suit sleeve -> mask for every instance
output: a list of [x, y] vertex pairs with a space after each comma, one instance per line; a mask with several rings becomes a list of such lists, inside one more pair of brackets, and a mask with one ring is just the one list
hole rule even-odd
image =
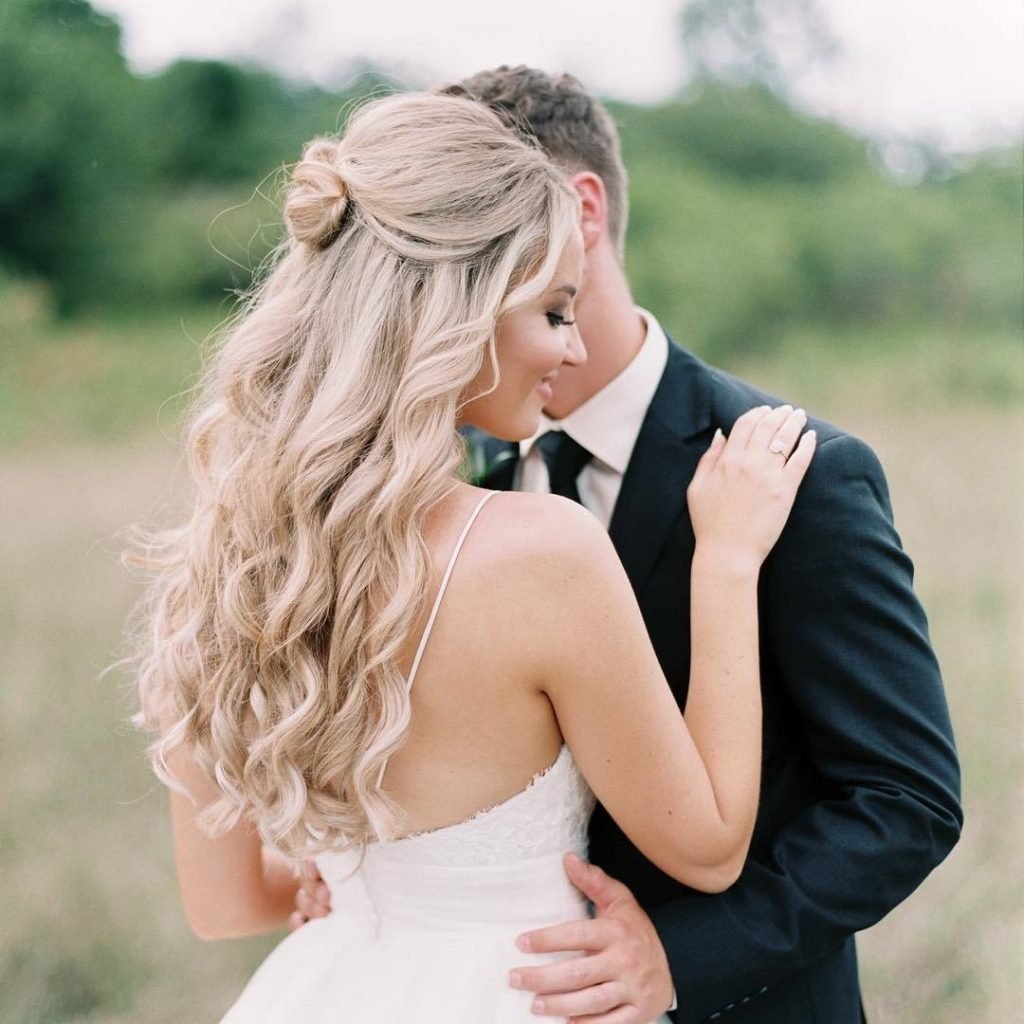
[[678, 996], [678, 1021], [691, 1024], [763, 990], [839, 946], [851, 934], [875, 923], [913, 891], [954, 845], [960, 832], [959, 771], [941, 678], [929, 641], [925, 615], [912, 590], [913, 568], [895, 532], [884, 474], [872, 450], [854, 438], [839, 435], [820, 446], [785, 531], [762, 574], [762, 646], [778, 668], [784, 688], [800, 719], [797, 732], [820, 779], [820, 796], [781, 828], [748, 862], [738, 883], [719, 896], [682, 898], [656, 908], [651, 915], [667, 953]]

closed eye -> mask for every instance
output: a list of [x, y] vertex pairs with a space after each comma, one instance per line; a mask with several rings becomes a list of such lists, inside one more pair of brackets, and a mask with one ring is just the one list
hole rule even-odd
[[576, 320], [568, 320], [560, 313], [552, 311], [549, 311], [545, 314], [552, 327], [571, 326], [575, 324]]

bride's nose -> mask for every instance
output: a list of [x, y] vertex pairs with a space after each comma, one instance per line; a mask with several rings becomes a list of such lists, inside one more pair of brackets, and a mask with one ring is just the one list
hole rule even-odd
[[574, 366], [581, 366], [585, 364], [587, 360], [587, 354], [586, 349], [577, 326], [573, 325], [566, 328], [569, 332], [569, 337], [563, 362], [567, 365]]

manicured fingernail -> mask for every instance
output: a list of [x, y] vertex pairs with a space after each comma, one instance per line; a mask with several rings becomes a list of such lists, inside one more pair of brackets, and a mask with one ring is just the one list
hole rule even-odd
[[517, 989], [521, 988], [521, 977], [519, 973], [514, 971], [509, 974], [509, 983], [510, 987]]
[[533, 1002], [531, 1010], [535, 1014], [539, 1015], [545, 1013], [545, 1003], [541, 1000], [538, 999]]
[[516, 943], [517, 947], [522, 951], [527, 952], [530, 950], [530, 943], [529, 936], [525, 935], [522, 935], [517, 938]]

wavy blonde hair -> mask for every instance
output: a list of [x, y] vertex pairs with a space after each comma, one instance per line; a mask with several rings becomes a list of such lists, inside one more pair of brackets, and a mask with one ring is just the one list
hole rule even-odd
[[311, 141], [294, 170], [283, 208], [289, 233], [265, 279], [253, 289], [219, 340], [186, 423], [187, 450], [196, 492], [191, 516], [177, 528], [141, 534], [129, 560], [156, 575], [137, 613], [138, 725], [158, 733], [148, 750], [156, 774], [180, 790], [166, 757], [180, 747], [190, 752], [221, 792], [199, 819], [212, 836], [249, 817], [266, 841], [295, 857], [393, 836], [399, 816], [378, 785], [386, 759], [402, 744], [410, 722], [410, 698], [396, 662], [423, 609], [431, 568], [421, 530], [426, 512], [453, 487], [465, 455], [456, 420], [469, 388], [488, 360], [496, 387], [495, 329], [502, 314], [544, 292], [579, 217], [575, 194], [542, 151], [509, 132], [494, 114], [473, 101], [426, 94], [395, 96], [370, 102], [353, 115], [343, 136]]

